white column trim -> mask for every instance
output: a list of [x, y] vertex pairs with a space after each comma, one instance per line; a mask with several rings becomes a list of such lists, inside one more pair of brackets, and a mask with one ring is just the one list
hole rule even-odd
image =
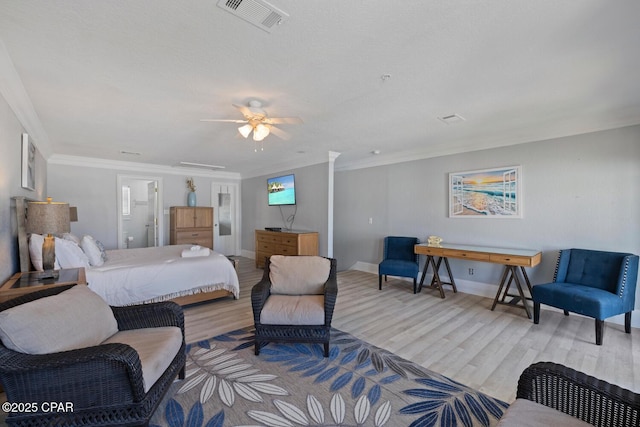
[[328, 203], [327, 244], [327, 257], [333, 257], [333, 243], [334, 221], [334, 173], [335, 159], [342, 153], [330, 151], [328, 153], [329, 160], [328, 165]]

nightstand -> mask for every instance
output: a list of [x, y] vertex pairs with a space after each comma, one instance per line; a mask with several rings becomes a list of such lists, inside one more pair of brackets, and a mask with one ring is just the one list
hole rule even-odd
[[11, 278], [0, 287], [0, 302], [4, 302], [17, 296], [36, 291], [42, 289], [43, 286], [54, 287], [75, 284], [87, 284], [85, 272], [85, 268], [72, 268], [70, 269], [62, 269], [58, 270], [59, 274], [57, 278], [44, 279], [40, 278], [42, 272], [34, 271], [14, 274]]

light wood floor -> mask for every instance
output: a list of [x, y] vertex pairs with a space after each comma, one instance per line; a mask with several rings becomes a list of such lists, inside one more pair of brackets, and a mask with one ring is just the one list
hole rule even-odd
[[[447, 290], [445, 300], [440, 299], [435, 290], [424, 289], [420, 294], [413, 295], [410, 282], [391, 278], [379, 292], [377, 275], [356, 271], [338, 272], [339, 292], [333, 320], [334, 327], [499, 399], [509, 402], [514, 401], [518, 377], [524, 368], [537, 361], [551, 361], [563, 364], [640, 393], [640, 330], [634, 327], [631, 334], [624, 334], [624, 326], [606, 323], [603, 346], [595, 346], [594, 320], [576, 315], [564, 316], [561, 312], [542, 310], [540, 325], [535, 325], [526, 316], [523, 310], [499, 305], [494, 312], [490, 310], [492, 299]], [[261, 279], [263, 271], [255, 268], [254, 260], [240, 257], [239, 274], [241, 291], [239, 300], [227, 299], [185, 308], [187, 343], [202, 340], [228, 331], [253, 324], [250, 299], [250, 288]]]

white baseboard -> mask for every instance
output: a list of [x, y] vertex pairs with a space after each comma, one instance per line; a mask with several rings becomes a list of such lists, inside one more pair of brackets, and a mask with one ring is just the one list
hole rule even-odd
[[[494, 299], [496, 294], [498, 285], [489, 283], [478, 282], [461, 279], [455, 279], [457, 290], [460, 292], [479, 296]], [[348, 269], [371, 273], [377, 275], [378, 273], [378, 264], [374, 264], [358, 261]], [[640, 328], [640, 314], [637, 309], [632, 314], [632, 321], [631, 326], [635, 328]], [[622, 325], [624, 325], [624, 314], [606, 319], [606, 322]], [[563, 310], [548, 306], [542, 304], [541, 309], [551, 311], [562, 312]], [[430, 283], [433, 274], [428, 273], [425, 277], [425, 283]], [[449, 281], [449, 276], [441, 276], [443, 281]], [[399, 278], [409, 282], [413, 281], [409, 278]], [[418, 274], [418, 279], [422, 276], [422, 270]], [[581, 316], [579, 314], [571, 313], [571, 315]], [[451, 287], [446, 286], [445, 291]]]
[[244, 250], [241, 250], [241, 256], [244, 257], [255, 260], [255, 252], [246, 250], [242, 249]]
[[[458, 279], [455, 280], [458, 291], [466, 293], [490, 298], [494, 298], [497, 290], [497, 285]], [[378, 275], [378, 264], [367, 263], [359, 261], [349, 268], [349, 270], [354, 270], [366, 272]], [[425, 283], [430, 283], [433, 275], [429, 273], [425, 277]], [[440, 275], [443, 281], [449, 281], [449, 277]], [[413, 281], [409, 278], [398, 278], [402, 280]], [[418, 280], [422, 274], [420, 270], [418, 274]], [[445, 286], [445, 290], [451, 288]]]

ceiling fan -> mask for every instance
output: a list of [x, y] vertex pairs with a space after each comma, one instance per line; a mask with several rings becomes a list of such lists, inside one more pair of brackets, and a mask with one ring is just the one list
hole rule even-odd
[[224, 122], [244, 124], [238, 128], [239, 133], [246, 139], [253, 131], [253, 140], [257, 142], [261, 142], [271, 133], [285, 140], [289, 139], [289, 134], [274, 125], [285, 124], [298, 124], [303, 123], [301, 119], [297, 117], [269, 117], [264, 109], [262, 109], [262, 102], [255, 100], [250, 100], [246, 106], [231, 104], [243, 114], [245, 120], [223, 119], [201, 119], [201, 121], [214, 122]]

